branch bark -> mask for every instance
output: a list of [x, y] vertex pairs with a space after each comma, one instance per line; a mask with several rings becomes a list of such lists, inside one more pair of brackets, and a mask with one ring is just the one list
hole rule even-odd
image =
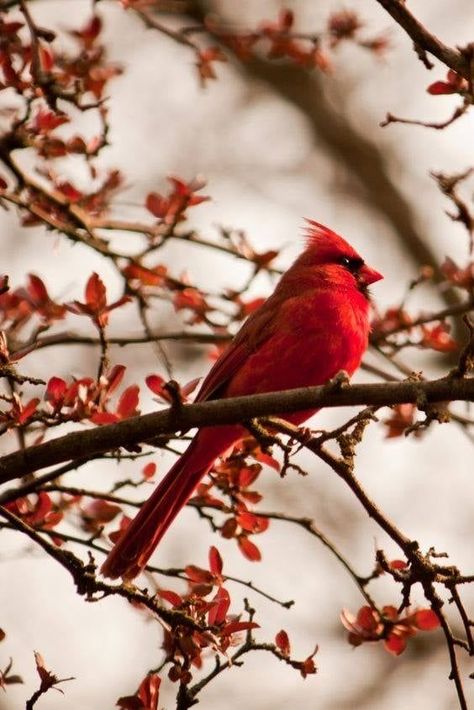
[[413, 41], [417, 52], [420, 49], [431, 54], [448, 67], [452, 69], [462, 76], [469, 80], [471, 72], [470, 62], [468, 56], [460, 50], [455, 50], [446, 45], [437, 37], [428, 31], [424, 25], [418, 20], [414, 16], [409, 10], [404, 0], [376, 0], [392, 17], [397, 24], [401, 26]]
[[26, 448], [0, 458], [0, 484], [21, 477], [40, 469], [78, 458], [84, 458], [84, 452], [91, 456], [122, 447], [131, 447], [149, 440], [161, 434], [169, 434], [197, 427], [242, 423], [256, 417], [329, 407], [370, 405], [379, 407], [411, 402], [422, 408], [433, 403], [461, 400], [474, 402], [474, 378], [447, 377], [430, 381], [410, 381], [375, 384], [362, 384], [342, 386], [333, 384], [205, 402], [169, 408], [165, 410], [136, 417], [117, 423], [84, 431], [74, 432], [39, 445]]

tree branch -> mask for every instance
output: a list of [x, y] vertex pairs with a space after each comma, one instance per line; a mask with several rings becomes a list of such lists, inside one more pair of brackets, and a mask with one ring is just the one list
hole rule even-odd
[[214, 425], [238, 424], [253, 418], [277, 413], [281, 414], [327, 407], [356, 406], [364, 405], [387, 406], [409, 402], [417, 404], [422, 408], [428, 404], [459, 400], [474, 401], [474, 378], [447, 377], [431, 381], [410, 381], [342, 386], [330, 383], [326, 385], [191, 404], [131, 418], [114, 424], [69, 434], [0, 458], [0, 483], [4, 483], [42, 468], [83, 457], [86, 450], [90, 456], [121, 447], [129, 447], [146, 442], [160, 434], [168, 434], [193, 428]]
[[431, 54], [447, 66], [455, 71], [462, 76], [469, 80], [471, 68], [468, 58], [462, 51], [452, 49], [446, 45], [437, 37], [428, 31], [421, 22], [419, 22], [409, 10], [404, 0], [376, 0], [392, 17], [405, 31], [413, 41], [418, 55], [420, 49]]

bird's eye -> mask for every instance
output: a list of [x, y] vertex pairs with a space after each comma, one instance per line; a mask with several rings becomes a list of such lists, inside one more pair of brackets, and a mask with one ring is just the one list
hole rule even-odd
[[351, 273], [355, 273], [363, 266], [364, 262], [360, 257], [356, 257], [352, 258], [348, 257], [342, 257], [340, 260], [340, 264], [350, 271]]

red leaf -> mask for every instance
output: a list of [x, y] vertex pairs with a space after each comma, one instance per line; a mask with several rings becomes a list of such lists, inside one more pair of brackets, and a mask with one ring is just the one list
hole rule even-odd
[[180, 595], [175, 592], [171, 590], [159, 590], [159, 594], [161, 598], [168, 602], [174, 607], [179, 607], [183, 603], [183, 599]]
[[107, 374], [107, 379], [108, 383], [107, 387], [107, 391], [109, 395], [116, 389], [121, 382], [126, 371], [126, 367], [122, 365], [115, 365]]
[[258, 461], [267, 465], [272, 468], [279, 473], [281, 467], [279, 462], [269, 454], [264, 452], [258, 451], [255, 456]]
[[256, 628], [260, 628], [259, 624], [252, 622], [248, 622], [232, 621], [225, 626], [220, 633], [221, 636], [228, 636], [235, 633]]
[[173, 304], [176, 310], [187, 309], [195, 311], [196, 313], [203, 314], [209, 309], [209, 307], [202, 293], [193, 287], [188, 287], [180, 291], [176, 292], [173, 298]]
[[36, 665], [36, 669], [40, 678], [41, 682], [41, 687], [44, 693], [48, 688], [53, 686], [57, 681], [57, 679], [51, 672], [46, 669], [45, 664], [43, 657], [39, 653], [35, 651], [34, 656]]
[[50, 48], [40, 41], [38, 44], [38, 52], [41, 68], [42, 71], [47, 73], [50, 72], [54, 65], [54, 56]]
[[65, 393], [67, 388], [66, 382], [62, 379], [58, 377], [52, 376], [48, 382], [46, 389], [45, 395], [45, 399], [54, 407], [58, 407], [63, 402]]
[[[376, 630], [379, 624], [379, 620], [374, 610], [369, 606], [363, 606], [358, 612], [356, 622], [364, 631], [368, 632], [372, 632]], [[386, 615], [389, 616], [388, 612]]]
[[166, 394], [169, 398], [169, 395], [163, 387], [166, 381], [161, 376], [157, 375], [148, 375], [145, 381], [147, 386], [153, 392], [164, 399]]
[[261, 554], [259, 548], [245, 536], [240, 536], [238, 539], [239, 548], [245, 557], [250, 561], [261, 561]]
[[102, 28], [102, 22], [99, 16], [93, 15], [89, 22], [84, 26], [80, 32], [80, 35], [83, 39], [90, 40], [96, 39], [100, 33]]
[[243, 511], [237, 515], [237, 520], [238, 524], [246, 531], [254, 533], [259, 533], [263, 532], [268, 528], [269, 524], [269, 519], [262, 517], [256, 515], [247, 511]]
[[164, 218], [168, 210], [169, 204], [169, 200], [163, 197], [158, 193], [152, 192], [147, 195], [145, 203], [146, 208], [157, 218]]
[[260, 502], [262, 500], [263, 496], [259, 493], [255, 491], [246, 491], [246, 490], [240, 492], [240, 498], [251, 503], [252, 504], [256, 504]]
[[87, 305], [96, 313], [102, 310], [106, 307], [106, 289], [104, 284], [96, 272], [94, 272], [88, 280], [85, 290], [85, 297]]
[[383, 422], [387, 427], [386, 438], [393, 438], [401, 436], [406, 429], [414, 424], [416, 412], [416, 406], [410, 402], [393, 406], [391, 416]]
[[451, 68], [448, 72], [446, 81], [437, 81], [428, 86], [427, 92], [433, 95], [460, 93], [468, 89], [469, 85], [466, 79], [453, 70]]
[[288, 9], [284, 9], [280, 11], [279, 20], [279, 25], [282, 31], [288, 31], [292, 28], [294, 21], [294, 12]]
[[406, 570], [408, 566], [407, 562], [403, 560], [396, 559], [389, 562], [389, 566], [391, 569], [398, 570]]
[[447, 323], [441, 322], [437, 325], [431, 327], [423, 325], [422, 328], [422, 336], [421, 345], [425, 347], [433, 349], [439, 352], [451, 352], [459, 349], [459, 345], [449, 334], [450, 327]]
[[28, 284], [27, 289], [29, 294], [34, 301], [39, 304], [45, 302], [49, 300], [49, 295], [45, 285], [41, 278], [40, 278], [34, 274], [28, 274]]
[[415, 613], [414, 618], [417, 628], [424, 631], [428, 631], [436, 629], [440, 626], [440, 621], [438, 617], [433, 610], [429, 609], [421, 609]]
[[83, 193], [81, 192], [68, 181], [64, 181], [56, 184], [57, 189], [72, 203], [78, 202], [83, 196]]
[[132, 417], [139, 414], [139, 410], [137, 409], [139, 401], [139, 385], [132, 385], [123, 392], [119, 400], [117, 408], [117, 413], [121, 419]]
[[427, 88], [427, 92], [432, 95], [437, 95], [450, 94], [457, 93], [458, 89], [453, 85], [443, 81], [437, 81], [430, 84]]
[[157, 674], [149, 674], [142, 682], [138, 690], [138, 695], [144, 705], [144, 710], [158, 710], [159, 690], [161, 679]]
[[208, 621], [209, 625], [220, 625], [225, 621], [228, 610], [230, 606], [230, 598], [229, 594], [225, 588], [220, 587], [212, 601], [216, 603], [210, 610], [208, 614]]
[[119, 422], [120, 418], [117, 414], [103, 411], [104, 412], [95, 412], [90, 418], [91, 422], [97, 425], [105, 425], [114, 423]]
[[84, 515], [88, 523], [92, 522], [100, 524], [104, 524], [110, 522], [121, 512], [121, 508], [117, 505], [102, 499], [95, 499], [84, 509]]
[[142, 284], [150, 286], [157, 286], [162, 285], [167, 273], [166, 266], [158, 265], [151, 269], [141, 266], [132, 263], [123, 269], [123, 274], [129, 279], [135, 279], [141, 282]]
[[301, 663], [300, 668], [300, 672], [303, 678], [305, 678], [310, 674], [315, 674], [317, 671], [316, 666], [312, 657], [308, 657], [306, 660]]
[[52, 502], [50, 496], [45, 492], [39, 492], [37, 502], [34, 509], [28, 517], [28, 521], [30, 525], [40, 524], [44, 522], [46, 518], [52, 510]]
[[227, 519], [223, 524], [220, 531], [222, 536], [226, 539], [230, 539], [234, 537], [237, 527], [237, 520], [233, 517]]
[[36, 133], [41, 133], [46, 134], [64, 123], [69, 123], [70, 118], [64, 114], [58, 114], [41, 107], [38, 110], [33, 121], [33, 126]]
[[261, 471], [261, 467], [257, 465], [253, 465], [240, 469], [238, 476], [238, 483], [240, 488], [245, 488], [252, 484], [258, 477]]
[[384, 643], [386, 650], [393, 654], [397, 656], [401, 654], [405, 650], [406, 646], [406, 637], [400, 636], [392, 632], [385, 641]]
[[22, 408], [21, 412], [17, 418], [17, 422], [20, 424], [24, 424], [34, 413], [39, 403], [39, 398], [33, 398]]
[[118, 530], [114, 531], [109, 534], [109, 538], [111, 542], [116, 543], [120, 539], [124, 532], [131, 522], [131, 517], [130, 519], [127, 515], [123, 515], [120, 522]]
[[275, 644], [285, 656], [289, 655], [291, 651], [289, 638], [285, 630], [280, 630], [275, 637]]
[[194, 565], [189, 565], [185, 567], [185, 572], [190, 581], [194, 583], [200, 583], [211, 584], [214, 582], [214, 578], [211, 572], [208, 571]]
[[470, 263], [464, 268], [458, 266], [450, 257], [446, 257], [445, 262], [441, 265], [440, 269], [444, 276], [452, 283], [461, 288], [471, 290], [474, 283], [474, 264]]
[[144, 678], [135, 695], [131, 696], [122, 697], [117, 701], [116, 705], [123, 710], [158, 710], [159, 692], [161, 681], [160, 677], [156, 674], [150, 674]]
[[143, 477], [146, 481], [147, 480], [151, 479], [155, 475], [157, 467], [155, 462], [150, 462], [144, 466], [142, 470]]
[[[399, 618], [399, 614], [397, 608], [392, 605], [386, 605], [382, 607], [382, 613], [384, 617], [389, 619], [395, 622]], [[371, 610], [375, 619], [376, 615], [375, 610]]]
[[211, 545], [209, 552], [209, 567], [212, 574], [220, 576], [222, 574], [223, 564], [222, 558], [217, 548]]

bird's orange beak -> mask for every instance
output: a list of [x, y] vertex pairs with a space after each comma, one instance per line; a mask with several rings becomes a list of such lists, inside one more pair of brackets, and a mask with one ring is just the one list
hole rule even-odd
[[359, 269], [359, 278], [364, 284], [369, 285], [382, 279], [383, 279], [383, 275], [378, 272], [365, 264]]

